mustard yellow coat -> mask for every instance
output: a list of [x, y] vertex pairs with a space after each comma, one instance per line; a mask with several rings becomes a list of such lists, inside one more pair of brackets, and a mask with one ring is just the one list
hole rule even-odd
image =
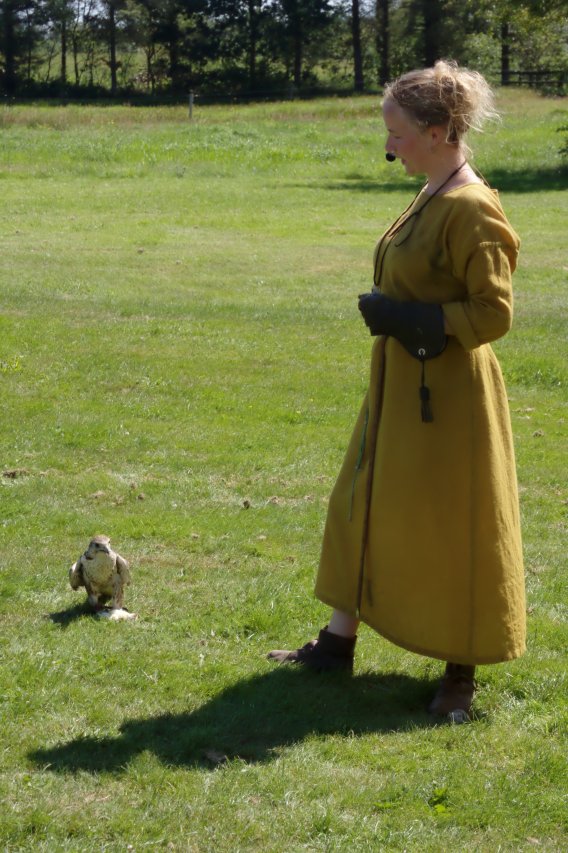
[[422, 422], [419, 395], [421, 366], [394, 337], [378, 337], [373, 344], [369, 386], [342, 467], [330, 500], [315, 593], [322, 602], [359, 618], [395, 644], [424, 655], [465, 664], [495, 663], [518, 657], [525, 649], [524, 579], [515, 463], [507, 398], [500, 367], [489, 343], [509, 331], [512, 315], [511, 274], [515, 267], [520, 242], [505, 217], [496, 192], [481, 184], [470, 184], [430, 198], [423, 213], [413, 216], [429, 198], [423, 191], [394, 228], [388, 230], [375, 253], [375, 284], [394, 299], [440, 303], [452, 331], [445, 352], [425, 364], [425, 381], [430, 390], [433, 422]]

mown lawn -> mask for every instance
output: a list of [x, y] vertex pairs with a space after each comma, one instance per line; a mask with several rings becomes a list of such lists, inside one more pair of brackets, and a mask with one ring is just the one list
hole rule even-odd
[[[441, 664], [404, 652], [362, 628], [355, 677], [314, 677], [301, 671], [275, 668], [264, 659], [267, 649], [306, 642], [325, 622], [327, 611], [311, 596], [327, 502], [366, 385], [370, 342], [356, 309], [356, 296], [371, 283], [373, 242], [410, 199], [418, 184], [384, 161], [382, 124], [376, 98], [238, 107], [196, 107], [193, 123], [181, 109], [10, 107], [0, 112], [0, 439], [1, 683], [0, 845], [6, 850], [321, 851], [565, 850], [568, 845], [566, 795], [566, 563], [567, 273], [568, 169], [558, 154], [568, 103], [514, 90], [501, 95], [504, 123], [476, 141], [476, 163], [495, 186], [522, 241], [514, 330], [496, 346], [508, 385], [518, 460], [527, 573], [529, 637], [528, 654], [512, 664], [481, 668], [476, 721], [466, 726], [434, 725], [424, 710]], [[132, 566], [134, 580], [125, 601], [138, 620], [113, 624], [92, 618], [66, 581], [69, 566], [98, 532], [106, 533]]]

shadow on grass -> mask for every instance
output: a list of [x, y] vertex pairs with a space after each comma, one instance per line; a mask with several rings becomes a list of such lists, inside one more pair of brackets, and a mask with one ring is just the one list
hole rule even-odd
[[249, 762], [264, 762], [276, 757], [281, 748], [300, 742], [308, 736], [343, 735], [347, 736], [432, 727], [433, 723], [424, 709], [433, 688], [432, 681], [394, 674], [349, 676], [341, 673], [318, 675], [291, 667], [284, 667], [236, 683], [196, 710], [175, 714], [167, 714], [123, 721], [118, 736], [103, 738], [82, 737], [50, 748], [36, 750], [29, 755], [32, 761], [55, 772], [122, 772], [129, 762], [144, 751], [151, 751], [167, 766], [208, 769], [227, 760], [240, 759]]
[[[545, 191], [560, 191], [568, 189], [568, 165], [554, 168], [515, 169], [498, 168], [485, 171], [484, 176], [490, 185], [502, 192], [522, 194]], [[346, 175], [343, 180], [316, 182], [301, 185], [303, 188], [351, 191], [361, 193], [417, 192], [424, 183], [396, 177], [378, 179], [358, 174]]]
[[67, 627], [73, 622], [82, 618], [96, 618], [96, 613], [86, 601], [64, 610], [49, 614], [45, 618], [59, 625], [63, 628]]
[[560, 191], [568, 189], [568, 164], [553, 168], [510, 170], [503, 168], [489, 170], [485, 175], [490, 185], [503, 192], [516, 193], [528, 193], [546, 191]]

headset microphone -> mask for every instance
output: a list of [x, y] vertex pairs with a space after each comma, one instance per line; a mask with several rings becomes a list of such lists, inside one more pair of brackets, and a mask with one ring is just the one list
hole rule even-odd
[[385, 154], [385, 158], [390, 164], [390, 162], [394, 162], [396, 160], [396, 156], [393, 153], [389, 152]]

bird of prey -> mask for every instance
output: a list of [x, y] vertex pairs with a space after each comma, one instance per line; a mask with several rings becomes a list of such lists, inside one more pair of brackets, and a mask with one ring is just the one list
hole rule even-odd
[[71, 587], [75, 590], [85, 586], [88, 597], [88, 602], [94, 610], [102, 614], [103, 608], [112, 619], [114, 614], [118, 619], [119, 613], [123, 614], [121, 618], [128, 618], [134, 616], [123, 610], [124, 589], [130, 582], [130, 574], [127, 561], [121, 556], [112, 550], [109, 537], [102, 535], [98, 535], [92, 538], [86, 550], [72, 566], [69, 571], [69, 580]]

